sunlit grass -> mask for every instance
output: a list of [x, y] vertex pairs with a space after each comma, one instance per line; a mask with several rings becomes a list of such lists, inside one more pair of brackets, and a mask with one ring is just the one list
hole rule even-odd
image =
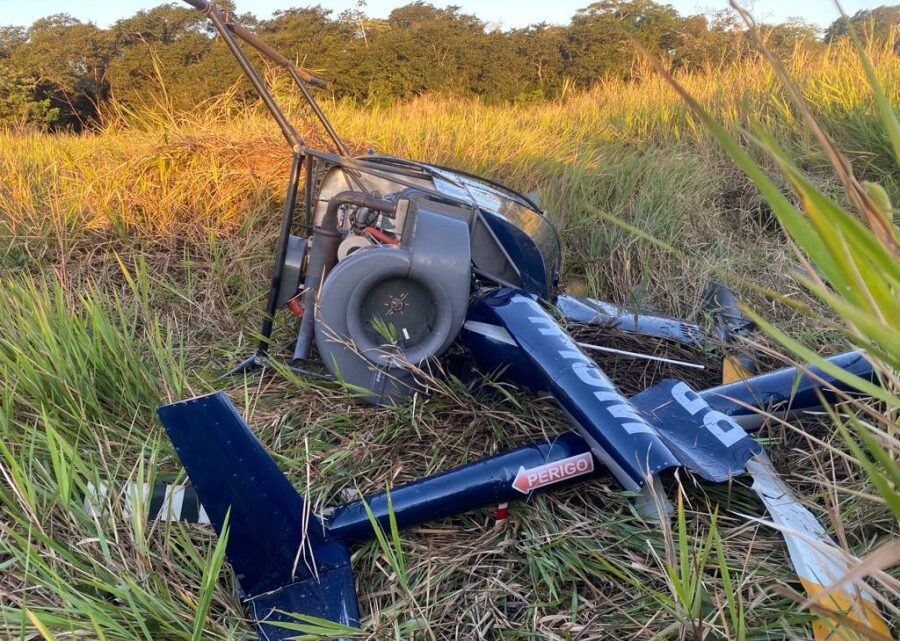
[[[0, 133], [0, 638], [181, 639], [250, 639], [229, 572], [216, 582], [221, 553], [208, 529], [145, 522], [140, 505], [128, 516], [114, 498], [100, 518], [86, 514], [79, 499], [87, 482], [108, 478], [138, 482], [180, 475], [180, 466], [152, 415], [155, 404], [210, 390], [214, 376], [248, 352], [259, 314], [289, 157], [275, 126], [258, 109], [240, 107], [225, 99], [187, 114], [122, 113], [101, 132], [84, 136]], [[708, 275], [726, 271], [815, 309], [813, 316], [775, 303], [754, 290], [744, 292], [755, 309], [799, 342], [824, 348], [843, 344], [843, 327], [792, 276], [798, 258], [750, 181], [734, 169], [698, 117], [648, 67], [639, 83], [610, 82], [558, 102], [513, 106], [428, 96], [386, 108], [323, 102], [337, 129], [356, 152], [377, 151], [468, 168], [536, 193], [560, 228], [566, 245], [566, 279], [574, 288], [637, 307], [648, 306], [695, 320]], [[636, 520], [628, 500], [608, 484], [592, 483], [515, 506], [507, 528], [495, 530], [488, 512], [468, 515], [368, 544], [353, 555], [365, 625], [379, 638], [599, 639], [801, 638], [811, 617], [774, 586], [793, 583], [780, 537], [738, 516], [762, 512], [749, 489], [738, 482], [730, 486], [684, 487], [672, 531]], [[565, 429], [568, 421], [548, 403], [514, 393], [478, 399], [459, 385], [396, 410], [353, 405], [339, 387], [314, 381], [265, 378], [224, 382], [246, 418], [298, 486], [308, 486], [315, 509], [340, 500], [342, 490], [375, 491]], [[844, 438], [873, 416], [863, 408], [844, 431], [809, 425], [817, 440], [775, 424], [763, 434], [777, 464], [821, 508], [817, 513], [855, 554], [864, 554], [897, 533], [897, 521], [867, 474], [847, 458], [857, 456]], [[864, 178], [880, 181], [897, 203], [899, 179], [865, 72], [850, 49], [842, 46], [788, 63], [809, 106]], [[734, 135], [751, 120], [760, 124], [820, 191], [846, 206], [841, 186], [768, 64], [759, 61], [678, 80]], [[900, 60], [890, 52], [870, 51], [890, 103], [900, 102]], [[596, 211], [616, 217], [678, 249], [671, 253], [601, 219]], [[755, 150], [752, 155], [781, 192], [790, 188], [774, 160]], [[313, 146], [320, 140], [307, 126], [302, 132]]]

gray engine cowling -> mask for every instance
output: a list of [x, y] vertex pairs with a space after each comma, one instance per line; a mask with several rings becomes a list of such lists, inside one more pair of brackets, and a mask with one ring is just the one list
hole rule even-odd
[[379, 246], [357, 250], [339, 262], [328, 275], [319, 292], [315, 329], [316, 346], [325, 365], [335, 377], [353, 386], [362, 398], [372, 403], [387, 403], [408, 396], [422, 384], [417, 375], [428, 359], [445, 351], [455, 340], [465, 319], [472, 284], [469, 224], [465, 217], [455, 217], [429, 210], [427, 203], [420, 203], [410, 217], [399, 246]]

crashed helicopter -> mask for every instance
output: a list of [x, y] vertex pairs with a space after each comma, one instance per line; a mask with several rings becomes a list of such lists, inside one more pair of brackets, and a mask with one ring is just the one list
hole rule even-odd
[[[813, 367], [753, 375], [731, 356], [728, 382], [698, 391], [682, 381], [668, 379], [628, 398], [585, 352], [583, 347], [558, 322], [611, 326], [628, 333], [700, 347], [704, 340], [697, 326], [648, 314], [636, 314], [601, 301], [571, 296], [559, 291], [562, 248], [556, 229], [534, 200], [494, 181], [440, 166], [383, 155], [352, 156], [312, 96], [312, 88], [328, 85], [280, 54], [207, 0], [184, 0], [207, 15], [280, 128], [291, 149], [292, 161], [267, 304], [256, 352], [229, 373], [242, 373], [265, 366], [275, 355], [271, 346], [275, 316], [281, 310], [291, 310], [298, 323], [289, 363], [300, 372], [310, 372], [315, 360], [363, 401], [380, 404], [401, 403], [424, 389], [422, 373], [451, 348], [464, 352], [476, 371], [496, 374], [526, 389], [551, 396], [571, 419], [573, 431], [498, 454], [314, 515], [222, 391], [159, 407], [158, 414], [189, 476], [191, 486], [158, 491], [149, 511], [158, 517], [181, 519], [189, 512], [221, 532], [228, 520], [226, 552], [261, 640], [288, 639], [297, 633], [285, 627], [294, 612], [357, 627], [361, 622], [348, 546], [371, 538], [392, 519], [401, 528], [531, 496], [543, 491], [604, 476], [635, 493], [637, 511], [648, 519], [667, 518], [661, 473], [680, 467], [714, 484], [748, 472], [775, 525], [782, 527], [790, 558], [804, 587], [813, 595], [849, 570], [821, 525], [778, 477], [762, 446], [747, 433], [762, 426], [765, 416], [799, 413], [845, 397], [851, 391], [829, 372]], [[287, 119], [238, 41], [252, 46], [290, 75], [330, 139], [334, 151], [311, 150]], [[842, 622], [849, 618], [885, 637], [891, 635], [872, 597], [847, 586], [821, 602], [843, 616], [814, 631], [816, 638], [866, 638]], [[874, 380], [874, 368], [861, 351], [830, 357], [831, 366]], [[724, 340], [740, 329], [741, 319], [729, 302], [720, 318]], [[306, 189], [298, 204], [300, 178], [305, 173]]]

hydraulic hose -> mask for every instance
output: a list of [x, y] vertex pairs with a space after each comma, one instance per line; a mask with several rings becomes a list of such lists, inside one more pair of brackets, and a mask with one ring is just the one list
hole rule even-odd
[[374, 210], [387, 214], [393, 214], [396, 210], [396, 203], [394, 202], [374, 197], [359, 191], [345, 191], [337, 194], [329, 200], [321, 225], [324, 230], [338, 231], [338, 212], [342, 206], [349, 204]]

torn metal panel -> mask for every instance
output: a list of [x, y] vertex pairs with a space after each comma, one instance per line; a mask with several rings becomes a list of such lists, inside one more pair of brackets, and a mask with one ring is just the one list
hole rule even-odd
[[751, 457], [762, 452], [762, 447], [733, 419], [720, 411], [712, 409], [702, 396], [680, 381], [666, 380], [631, 398], [631, 402], [654, 427], [657, 433], [677, 458], [680, 464], [709, 481], [722, 482], [745, 471], [745, 465]]

